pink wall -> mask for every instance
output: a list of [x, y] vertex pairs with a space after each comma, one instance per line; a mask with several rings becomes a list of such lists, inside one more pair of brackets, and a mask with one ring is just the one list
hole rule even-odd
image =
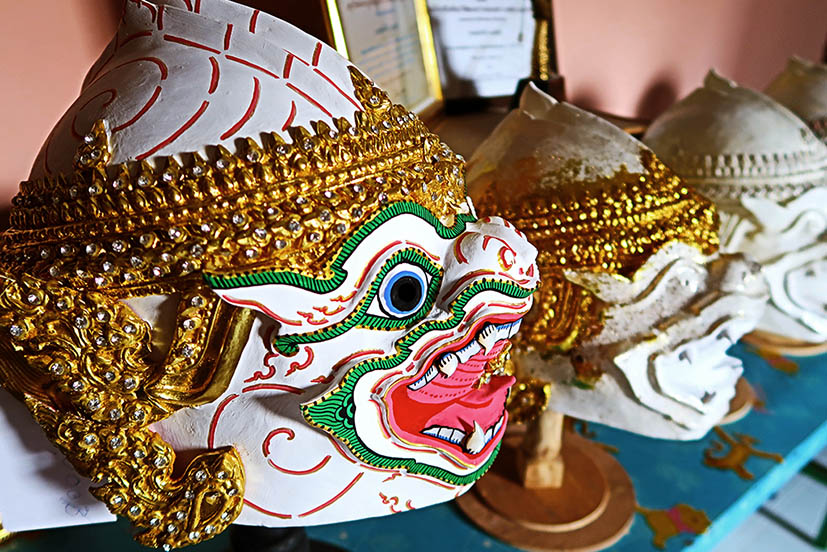
[[783, 67], [789, 55], [796, 54], [816, 60], [821, 58], [827, 35], [827, 2], [820, 0], [637, 0], [618, 1], [597, 0], [553, 0], [555, 28], [560, 71], [565, 78], [568, 98], [576, 104], [626, 116], [652, 117], [699, 85], [708, 69], [713, 66], [724, 75], [750, 87], [763, 88]]
[[3, 74], [0, 89], [0, 124], [3, 130], [0, 136], [3, 162], [0, 168], [0, 208], [6, 206], [17, 190], [19, 182], [27, 177], [32, 163], [42, 143], [58, 119], [77, 96], [83, 76], [106, 45], [114, 32], [121, 7], [120, 0], [26, 0], [22, 1], [3, 1], [0, 10], [0, 36], [4, 37], [4, 47], [0, 52], [0, 65]]
[[[824, 46], [827, 12], [826, 0], [601, 0], [554, 0], [555, 18], [560, 64], [570, 98], [578, 103], [623, 115], [652, 116], [699, 84], [709, 66], [750, 86], [763, 87], [794, 52], [817, 60]], [[0, 167], [0, 209], [8, 205], [21, 179], [26, 179], [32, 161], [50, 129], [76, 96], [84, 74], [112, 36], [120, 10], [121, 0], [28, 0], [3, 2], [0, 14], [0, 32], [7, 46], [0, 53], [3, 78], [0, 88], [0, 116], [3, 163]]]

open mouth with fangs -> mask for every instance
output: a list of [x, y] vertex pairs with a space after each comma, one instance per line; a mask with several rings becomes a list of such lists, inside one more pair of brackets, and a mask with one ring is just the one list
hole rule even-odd
[[512, 316], [487, 317], [479, 321], [460, 339], [441, 347], [429, 355], [416, 375], [399, 381], [389, 390], [389, 420], [393, 433], [408, 443], [426, 446], [448, 452], [456, 459], [467, 465], [474, 466], [482, 463], [500, 439], [506, 423], [505, 403], [515, 378], [504, 373], [504, 367], [510, 347], [510, 339], [518, 330], [522, 319]]

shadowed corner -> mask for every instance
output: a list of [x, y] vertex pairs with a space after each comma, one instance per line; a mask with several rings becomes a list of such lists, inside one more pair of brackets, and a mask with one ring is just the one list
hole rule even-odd
[[673, 77], [662, 75], [658, 75], [650, 84], [643, 93], [637, 106], [636, 111], [638, 116], [647, 120], [651, 121], [672, 105], [678, 99], [677, 88]]

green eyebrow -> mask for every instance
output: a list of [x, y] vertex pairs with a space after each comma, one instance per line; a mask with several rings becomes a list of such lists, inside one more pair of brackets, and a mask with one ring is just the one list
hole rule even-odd
[[444, 226], [436, 216], [420, 204], [413, 202], [398, 202], [386, 206], [371, 219], [362, 224], [356, 232], [346, 240], [336, 255], [331, 265], [333, 276], [327, 279], [320, 279], [309, 277], [294, 271], [278, 271], [263, 269], [235, 274], [213, 274], [205, 272], [203, 278], [212, 289], [231, 289], [271, 284], [284, 284], [321, 294], [336, 290], [346, 279], [347, 273], [342, 267], [358, 246], [365, 238], [390, 219], [407, 214], [414, 215], [428, 222], [442, 239], [454, 239], [464, 231], [467, 224], [476, 220], [472, 215], [460, 214], [456, 216], [455, 224], [451, 227]]

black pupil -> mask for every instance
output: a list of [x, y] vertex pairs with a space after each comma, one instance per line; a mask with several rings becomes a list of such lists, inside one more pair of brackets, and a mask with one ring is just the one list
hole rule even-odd
[[405, 312], [411, 311], [416, 308], [420, 301], [422, 296], [422, 289], [419, 280], [411, 276], [404, 276], [395, 281], [390, 292], [390, 297], [393, 307], [400, 311]]

